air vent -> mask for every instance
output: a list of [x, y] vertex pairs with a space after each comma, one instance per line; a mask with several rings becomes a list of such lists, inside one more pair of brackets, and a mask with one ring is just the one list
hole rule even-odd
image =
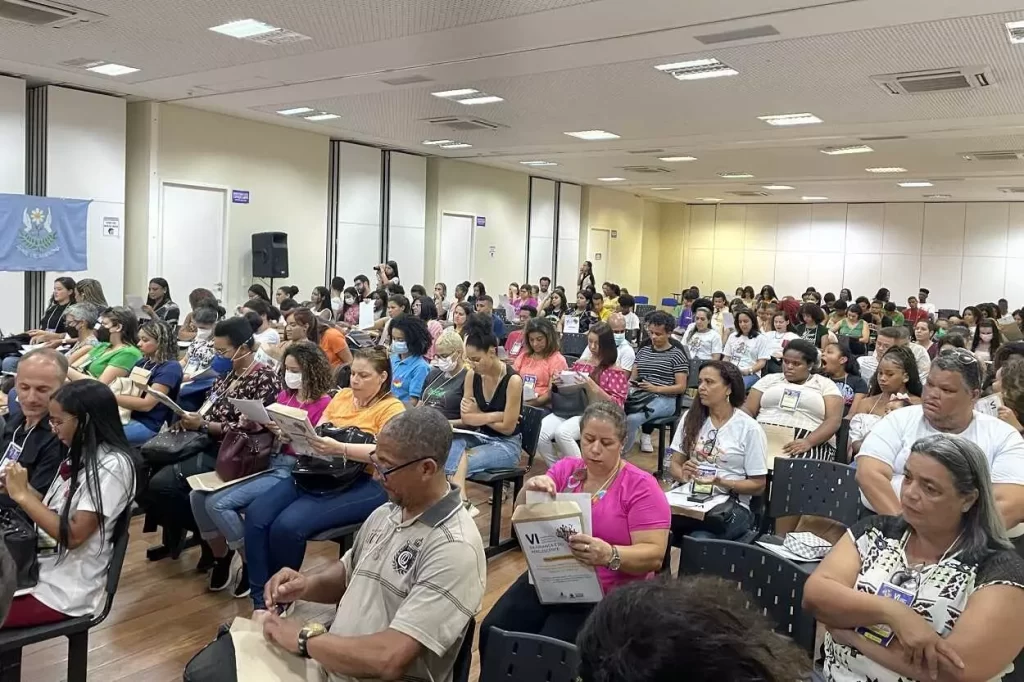
[[381, 82], [393, 86], [401, 86], [421, 83], [432, 82], [432, 78], [427, 77], [420, 75], [409, 75], [411, 76], [398, 77], [387, 79], [381, 79]]
[[729, 191], [725, 193], [735, 196], [742, 197], [748, 197], [752, 198], [757, 197], [766, 197], [771, 196], [768, 192], [758, 191]]
[[498, 129], [508, 127], [489, 121], [473, 117], [444, 116], [434, 118], [426, 119], [427, 123], [447, 128], [452, 130], [461, 132], [472, 131], [493, 131]]
[[859, 137], [858, 139], [865, 142], [878, 141], [893, 141], [909, 139], [907, 135], [892, 135], [890, 136], [871, 136]]
[[889, 95], [909, 95], [974, 89], [989, 86], [992, 82], [983, 65], [964, 67], [881, 75], [872, 77], [873, 81]]
[[104, 64], [104, 60], [85, 58], [77, 58], [59, 62], [59, 65], [71, 68], [84, 68], [86, 69]]
[[1024, 150], [1003, 150], [999, 151], [991, 151], [969, 152], [960, 154], [964, 160], [973, 161], [1017, 161], [1024, 160]]
[[632, 150], [627, 153], [637, 155], [650, 155], [662, 153], [666, 150], [662, 149], [644, 149], [642, 150]]
[[106, 17], [104, 15], [79, 8], [54, 2], [38, 2], [31, 0], [0, 0], [0, 21], [8, 21], [35, 26], [43, 26], [53, 28], [63, 28], [77, 24], [93, 22]]
[[706, 45], [710, 45], [743, 40], [780, 35], [779, 31], [775, 27], [768, 25], [764, 25], [720, 33], [694, 36], [694, 39]]
[[635, 165], [637, 166], [625, 166], [620, 168], [621, 170], [632, 173], [645, 174], [660, 174], [671, 173], [672, 171], [667, 168], [652, 166]]
[[998, 190], [1003, 193], [1018, 195], [1016, 194], [1024, 195], [1024, 187], [999, 187]]

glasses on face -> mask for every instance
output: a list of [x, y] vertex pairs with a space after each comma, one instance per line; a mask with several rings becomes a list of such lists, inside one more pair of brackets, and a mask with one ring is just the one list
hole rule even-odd
[[61, 428], [70, 420], [59, 420], [49, 417], [48, 422], [51, 430], [56, 430]]
[[427, 457], [421, 457], [396, 466], [385, 468], [376, 456], [376, 451], [369, 454], [370, 463], [372, 464], [382, 480], [387, 480], [388, 476], [404, 468], [416, 463], [431, 458]]
[[215, 354], [221, 357], [229, 357], [233, 356], [235, 351], [230, 348], [222, 349], [218, 349], [214, 348]]

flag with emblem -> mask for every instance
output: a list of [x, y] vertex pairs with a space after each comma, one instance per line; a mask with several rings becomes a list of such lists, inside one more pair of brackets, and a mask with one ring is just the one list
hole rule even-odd
[[87, 269], [87, 228], [90, 200], [65, 199], [24, 195], [0, 194], [0, 271], [82, 271]]

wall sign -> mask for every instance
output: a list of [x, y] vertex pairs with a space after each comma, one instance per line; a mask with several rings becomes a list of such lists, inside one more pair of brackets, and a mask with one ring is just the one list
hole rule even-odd
[[120, 236], [120, 219], [117, 217], [103, 217], [103, 236], [117, 238]]
[[488, 249], [490, 258], [494, 259], [496, 255], [496, 246], [493, 245], [488, 247], [490, 248]]
[[232, 202], [239, 204], [250, 204], [250, 192], [241, 190], [232, 190]]
[[617, 238], [617, 230], [612, 230], [610, 236], [612, 238]]
[[485, 227], [486, 225], [486, 217], [482, 216], [477, 216], [476, 219], [476, 226], [479, 227]]

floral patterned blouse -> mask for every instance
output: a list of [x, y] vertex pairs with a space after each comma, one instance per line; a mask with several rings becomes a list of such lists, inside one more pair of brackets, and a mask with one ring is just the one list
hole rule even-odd
[[205, 419], [212, 422], [230, 423], [235, 424], [240, 421], [240, 412], [230, 403], [229, 398], [261, 401], [265, 406], [275, 402], [277, 395], [281, 390], [280, 378], [275, 370], [262, 364], [254, 363], [246, 374], [240, 376], [233, 371], [215, 380], [207, 399], [212, 403], [205, 415]]

